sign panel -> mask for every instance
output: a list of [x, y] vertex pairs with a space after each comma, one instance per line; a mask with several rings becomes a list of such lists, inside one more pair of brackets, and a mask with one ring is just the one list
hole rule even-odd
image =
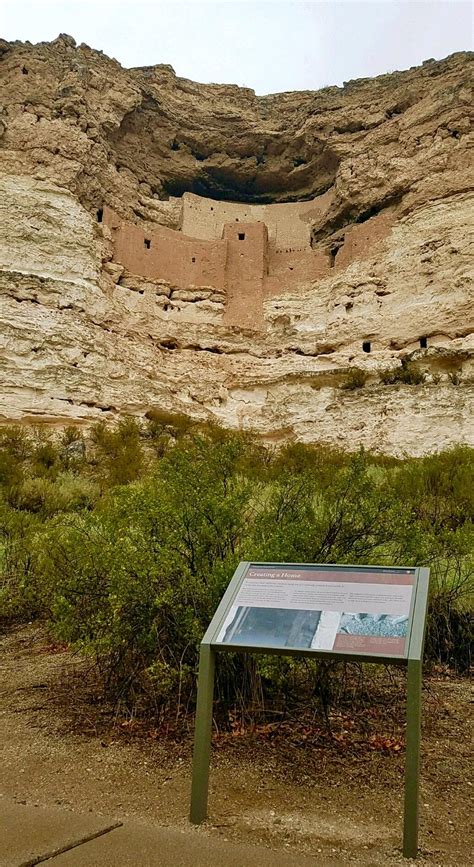
[[212, 641], [214, 645], [265, 649], [324, 651], [344, 654], [379, 655], [406, 658], [415, 585], [415, 569], [392, 569], [380, 567], [346, 567], [264, 564], [248, 564]]
[[407, 722], [403, 854], [408, 858], [416, 857], [418, 846], [418, 826], [422, 661], [429, 586], [429, 570], [425, 568], [391, 568], [372, 566], [256, 563], [240, 562], [200, 645], [200, 655], [190, 818], [196, 825], [206, 819], [213, 710], [214, 671], [216, 651], [229, 652], [239, 650], [285, 654], [339, 657], [350, 659], [357, 657], [376, 663], [394, 663], [407, 666]]

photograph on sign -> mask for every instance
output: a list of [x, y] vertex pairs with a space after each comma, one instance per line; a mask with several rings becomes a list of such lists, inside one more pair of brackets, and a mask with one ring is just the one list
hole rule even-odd
[[414, 579], [414, 570], [397, 571], [393, 570], [363, 571], [340, 570], [336, 571], [308, 568], [250, 566], [216, 638], [216, 642], [228, 645], [251, 647], [285, 648], [383, 654], [404, 656]]

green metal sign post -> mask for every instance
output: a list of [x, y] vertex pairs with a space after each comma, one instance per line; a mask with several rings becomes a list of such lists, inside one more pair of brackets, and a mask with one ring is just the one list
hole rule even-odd
[[210, 645], [202, 643], [200, 650], [197, 705], [195, 725], [195, 731], [190, 821], [195, 824], [199, 824], [207, 818], [207, 812], [210, 756], [211, 746], [213, 698], [214, 688], [215, 653]]
[[193, 763], [190, 821], [195, 824], [203, 823], [207, 814], [213, 707], [215, 656], [221, 652], [245, 652], [318, 657], [401, 665], [407, 667], [407, 711], [403, 853], [406, 858], [416, 858], [418, 847], [422, 661], [428, 596], [429, 570], [424, 568], [397, 568], [316, 564], [277, 564], [240, 562], [201, 643]]

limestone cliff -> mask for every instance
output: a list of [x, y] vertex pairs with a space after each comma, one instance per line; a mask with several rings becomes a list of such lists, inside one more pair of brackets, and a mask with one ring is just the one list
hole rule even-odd
[[[470, 413], [472, 394], [472, 266], [474, 246], [471, 108], [472, 55], [461, 54], [414, 69], [317, 91], [256, 97], [252, 91], [231, 86], [203, 85], [177, 78], [169, 66], [125, 70], [115, 61], [64, 36], [49, 44], [0, 43], [0, 72], [3, 104], [0, 115], [0, 276], [2, 331], [0, 417], [5, 420], [87, 421], [123, 413], [142, 414], [154, 406], [255, 429], [270, 440], [289, 438], [415, 454], [474, 439]], [[310, 226], [311, 249], [328, 265], [314, 281], [293, 282], [262, 299], [261, 316], [228, 317], [230, 299], [211, 286], [184, 287], [126, 272], [115, 259], [110, 234], [96, 219], [104, 205], [146, 232], [158, 226], [179, 229], [180, 195], [189, 191], [218, 200], [261, 205], [314, 200]], [[384, 384], [379, 373], [400, 368], [402, 360], [426, 375], [422, 384]], [[351, 367], [366, 371], [364, 387], [348, 390]]]

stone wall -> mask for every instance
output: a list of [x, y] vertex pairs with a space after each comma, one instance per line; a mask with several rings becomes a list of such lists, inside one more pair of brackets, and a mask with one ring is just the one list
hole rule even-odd
[[187, 237], [180, 232], [158, 226], [151, 231], [122, 220], [107, 207], [103, 208], [103, 222], [111, 229], [114, 252], [114, 260], [124, 266], [130, 273], [153, 279], [157, 278], [168, 281], [176, 287], [185, 288], [192, 286], [210, 286], [222, 290], [226, 284], [226, 251], [227, 245], [225, 241], [205, 241]]
[[217, 201], [185, 192], [183, 197], [181, 229], [184, 235], [211, 240], [221, 238], [223, 225], [229, 222], [263, 222], [267, 227], [270, 245], [277, 249], [288, 248], [288, 247], [310, 249], [310, 237], [311, 221], [327, 210], [332, 200], [332, 193], [321, 196], [307, 202], [281, 203], [266, 205], [256, 205], [237, 202]]
[[341, 237], [332, 248], [332, 265], [337, 269], [344, 269], [356, 259], [364, 258], [371, 253], [373, 246], [384, 240], [388, 235], [395, 221], [395, 211], [389, 211], [372, 217], [362, 223], [352, 225], [340, 233]]
[[[328, 274], [334, 262], [326, 248], [314, 249], [310, 245], [308, 224], [301, 219], [315, 207], [310, 203], [252, 206], [236, 203], [223, 203], [185, 193], [182, 200], [181, 231], [161, 226], [146, 228], [123, 220], [106, 205], [98, 214], [111, 232], [114, 261], [124, 266], [128, 272], [145, 278], [164, 280], [181, 289], [198, 286], [209, 286], [227, 292], [225, 321], [245, 327], [259, 327], [263, 320], [263, 301], [285, 291], [292, 291]], [[276, 237], [285, 240], [286, 246], [276, 246]], [[237, 213], [241, 215], [229, 221], [229, 216]], [[269, 222], [254, 219], [258, 214]], [[363, 239], [369, 244], [367, 230]]]
[[[396, 209], [389, 208], [359, 223], [355, 223], [334, 234], [330, 240], [311, 245], [305, 220], [317, 208], [326, 207], [331, 197], [321, 196], [327, 204], [319, 202], [254, 206], [231, 202], [220, 202], [185, 193], [181, 201], [180, 231], [158, 225], [148, 228], [122, 220], [106, 205], [101, 213], [103, 221], [111, 230], [114, 260], [132, 274], [142, 277], [167, 281], [176, 288], [211, 287], [226, 293], [225, 322], [258, 329], [263, 323], [263, 302], [286, 292], [302, 291], [313, 282], [348, 267], [354, 260], [367, 257], [389, 234], [396, 218]], [[280, 246], [285, 237], [287, 246]]]
[[244, 327], [252, 327], [261, 326], [263, 322], [263, 301], [264, 285], [268, 271], [268, 237], [267, 228], [263, 222], [237, 222], [225, 224], [223, 235], [227, 245], [226, 284], [227, 293], [226, 314], [226, 321], [239, 323]]

